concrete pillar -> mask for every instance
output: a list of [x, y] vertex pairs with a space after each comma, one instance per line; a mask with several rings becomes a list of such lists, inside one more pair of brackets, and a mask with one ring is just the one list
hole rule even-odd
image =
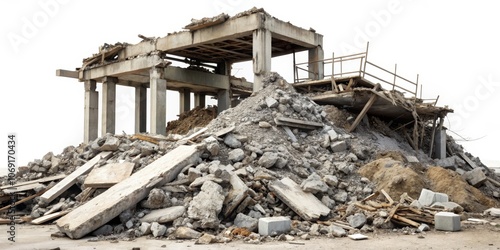
[[199, 106], [203, 108], [206, 106], [206, 95], [203, 93], [194, 93], [194, 105], [195, 107], [199, 107]]
[[183, 89], [179, 91], [180, 96], [179, 101], [179, 114], [181, 114], [190, 110], [190, 99], [191, 101], [190, 94], [191, 94], [189, 89], [185, 88], [183, 88]]
[[142, 86], [137, 86], [139, 87], [135, 87], [135, 133], [139, 133], [146, 132], [147, 102], [147, 91], [146, 87]]
[[102, 90], [102, 112], [101, 135], [103, 136], [107, 133], [115, 134], [116, 106], [116, 84], [118, 79], [114, 77], [104, 77], [103, 81]]
[[271, 71], [272, 41], [272, 36], [270, 31], [266, 29], [258, 29], [253, 32], [253, 66], [254, 78], [253, 91], [255, 92], [263, 88], [262, 79]]
[[[319, 45], [316, 47], [308, 50], [309, 58], [308, 56], [309, 68], [309, 78], [313, 80], [319, 80], [324, 78], [324, 63], [320, 60], [324, 60], [324, 52], [321, 45]], [[322, 62], [317, 62], [320, 61]]]
[[446, 138], [447, 140], [446, 132], [446, 128], [439, 126], [436, 131], [435, 146], [435, 158], [438, 159], [442, 159], [446, 158]]
[[218, 103], [217, 102], [218, 110], [217, 112], [219, 113], [231, 107], [230, 105], [231, 105], [230, 91], [228, 90], [219, 90], [218, 93], [217, 97]]
[[166, 84], [167, 84], [166, 80], [162, 78], [163, 74], [163, 69], [159, 68], [152, 68], [150, 71], [150, 99], [151, 103], [150, 108], [150, 133], [166, 135]]
[[84, 143], [88, 143], [96, 139], [98, 135], [98, 93], [96, 90], [96, 80], [86, 80], [84, 84], [85, 93], [84, 110]]

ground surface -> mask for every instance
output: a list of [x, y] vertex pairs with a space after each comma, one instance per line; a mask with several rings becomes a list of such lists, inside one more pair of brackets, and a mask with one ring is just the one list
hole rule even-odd
[[[135, 247], [142, 249], [307, 249], [422, 249], [500, 249], [500, 228], [489, 225], [472, 225], [462, 226], [463, 230], [459, 232], [451, 232], [433, 231], [427, 232], [422, 239], [417, 235], [406, 235], [396, 232], [383, 232], [365, 234], [370, 238], [362, 241], [354, 241], [348, 238], [318, 238], [305, 241], [294, 241], [304, 245], [298, 245], [287, 242], [265, 242], [257, 245], [245, 243], [239, 240], [225, 244], [195, 245], [193, 241], [188, 240], [182, 241], [160, 240], [142, 237], [132, 241], [121, 241], [113, 243], [108, 241], [89, 242], [88, 239], [72, 240], [68, 238], [51, 238], [50, 234], [57, 232], [57, 228], [53, 225], [49, 226], [18, 225], [18, 230], [16, 236], [16, 243], [7, 243], [6, 234], [0, 240], [0, 249], [52, 249], [56, 248], [65, 249], [131, 249]], [[6, 232], [6, 225], [0, 226], [0, 232]]]

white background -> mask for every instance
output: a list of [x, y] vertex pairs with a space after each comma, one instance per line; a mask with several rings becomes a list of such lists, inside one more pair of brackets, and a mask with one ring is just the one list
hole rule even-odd
[[[261, 7], [277, 18], [307, 29], [311, 27], [324, 36], [325, 57], [329, 57], [364, 51], [366, 42], [370, 41], [369, 60], [391, 70], [398, 63], [398, 73], [414, 81], [419, 72], [424, 98], [434, 98], [440, 94], [438, 106], [448, 105], [456, 111], [444, 123], [450, 130], [471, 141], [462, 143], [468, 151], [486, 161], [499, 160], [497, 143], [500, 138], [498, 111], [500, 104], [500, 76], [498, 59], [500, 55], [499, 16], [500, 3], [493, 1], [410, 1], [404, 0], [354, 1], [244, 1], [240, 0], [180, 1], [101, 1], [41, 0], [33, 1], [1, 0], [0, 5], [1, 90], [0, 95], [0, 135], [4, 136], [4, 150], [6, 155], [7, 134], [14, 131], [18, 136], [18, 164], [24, 165], [50, 151], [59, 154], [65, 146], [81, 144], [83, 137], [83, 84], [74, 79], [55, 77], [55, 69], [73, 70], [82, 65], [82, 59], [98, 52], [98, 47], [105, 43], [127, 42], [133, 44], [142, 41], [137, 35], [161, 37], [171, 32], [179, 31], [194, 18], [211, 17], [224, 12], [232, 15], [255, 7]], [[117, 91], [117, 132], [133, 133], [133, 88], [119, 87]], [[292, 60], [290, 56], [273, 59], [272, 69], [292, 82]], [[172, 91], [168, 96], [168, 120], [176, 119], [178, 112], [178, 93]], [[233, 65], [233, 73], [253, 81], [250, 63]], [[306, 61], [305, 55], [299, 55], [298, 61]]]

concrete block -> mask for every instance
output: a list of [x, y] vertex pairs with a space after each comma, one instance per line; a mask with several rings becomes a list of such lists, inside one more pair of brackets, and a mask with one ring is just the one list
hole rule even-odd
[[475, 187], [478, 187], [482, 185], [487, 179], [486, 175], [483, 173], [482, 169], [478, 168], [477, 168], [470, 171], [466, 172], [463, 176], [467, 181], [469, 184]]
[[429, 206], [436, 202], [447, 202], [449, 201], [448, 196], [447, 194], [441, 193], [437, 193], [427, 189], [422, 189], [421, 193], [418, 200], [419, 202], [422, 206]]
[[264, 218], [260, 218], [258, 224], [258, 230], [259, 234], [265, 236], [269, 235], [273, 235], [285, 233], [291, 230], [291, 220], [287, 217], [268, 217]]
[[405, 157], [409, 163], [419, 163], [419, 161], [417, 157], [415, 156], [409, 155], [405, 155]]
[[347, 150], [347, 143], [344, 141], [334, 141], [336, 142], [332, 142], [330, 146], [333, 152], [341, 152]]
[[439, 212], [434, 215], [435, 222], [435, 226], [436, 230], [451, 231], [459, 231], [461, 230], [460, 217], [459, 215], [453, 213], [447, 212]]

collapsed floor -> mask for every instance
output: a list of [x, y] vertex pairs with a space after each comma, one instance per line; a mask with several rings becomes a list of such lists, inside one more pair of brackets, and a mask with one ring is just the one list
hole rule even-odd
[[[222, 112], [203, 129], [189, 129], [189, 137], [172, 134], [166, 137], [147, 135], [107, 135], [87, 145], [66, 147], [59, 156], [51, 153], [19, 169], [17, 182], [32, 181], [18, 189], [9, 188], [6, 177], [2, 181], [2, 197], [8, 197], [12, 194], [27, 198], [17, 206], [16, 213], [19, 222], [26, 221], [36, 224], [47, 223], [64, 215], [57, 223], [60, 230], [72, 238], [79, 238], [89, 233], [101, 239], [130, 239], [146, 235], [171, 239], [198, 239], [202, 243], [225, 242], [235, 238], [241, 238], [248, 242], [259, 242], [271, 239], [257, 234], [258, 219], [264, 217], [286, 216], [292, 219], [292, 230], [285, 235], [279, 235], [273, 239], [286, 240], [319, 236], [339, 237], [358, 232], [366, 233], [382, 229], [402, 228], [414, 232], [421, 223], [433, 224], [432, 215], [438, 211], [451, 210], [466, 217], [468, 213], [480, 213], [491, 207], [500, 207], [500, 195], [498, 189], [498, 176], [489, 171], [483, 172], [480, 160], [467, 153], [468, 162], [457, 156], [465, 153], [449, 136], [448, 143], [452, 156], [436, 162], [420, 150], [417, 154], [404, 138], [374, 116], [360, 125], [354, 133], [347, 133], [345, 129], [354, 114], [334, 107], [317, 105], [308, 97], [299, 93], [277, 74], [271, 74], [265, 81], [265, 88], [243, 101], [236, 107]], [[131, 179], [146, 172], [142, 170], [156, 163], [155, 167], [167, 166], [169, 162], [158, 163], [182, 144], [197, 145], [187, 161], [175, 166], [179, 171], [163, 172], [160, 178], [148, 180], [143, 188], [135, 190]], [[134, 189], [109, 210], [96, 212], [98, 219], [77, 212], [94, 204], [93, 210], [100, 210], [97, 200], [126, 193], [116, 189], [120, 185], [124, 189]], [[418, 198], [424, 188], [446, 194], [455, 204], [420, 204]], [[118, 176], [114, 182], [108, 179], [97, 181], [94, 171]], [[61, 183], [78, 170], [83, 172], [63, 187]], [[188, 124], [204, 126], [207, 119], [192, 120]], [[83, 229], [72, 224], [75, 213], [81, 221]], [[185, 129], [184, 125], [171, 130], [179, 133]], [[469, 170], [471, 164], [480, 167]], [[4, 206], [8, 206], [7, 200], [2, 200]]]

